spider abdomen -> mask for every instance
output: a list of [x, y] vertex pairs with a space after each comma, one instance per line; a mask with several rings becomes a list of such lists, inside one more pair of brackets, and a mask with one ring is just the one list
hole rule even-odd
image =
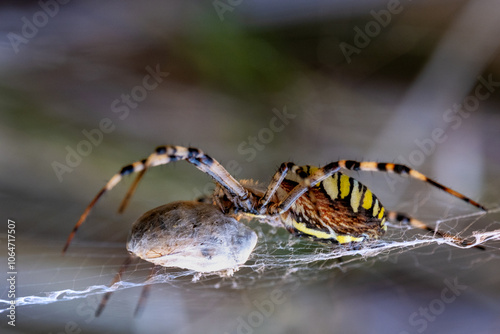
[[[354, 242], [361, 242], [367, 239], [375, 239], [384, 234], [387, 228], [385, 224], [386, 218], [385, 209], [375, 195], [364, 185], [347, 175], [337, 172], [319, 183], [303, 195], [293, 204], [289, 210], [281, 215], [281, 219], [289, 231], [295, 234], [309, 236], [319, 239], [328, 239], [343, 244]], [[286, 178], [280, 186], [280, 190], [288, 194], [298, 183], [296, 178]], [[308, 176], [315, 172], [318, 168], [304, 165], [301, 169]]]

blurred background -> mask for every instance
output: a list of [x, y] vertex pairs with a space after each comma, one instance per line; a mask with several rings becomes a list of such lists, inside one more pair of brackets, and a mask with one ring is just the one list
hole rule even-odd
[[[500, 3], [496, 1], [320, 1], [265, 1], [223, 0], [180, 2], [176, 1], [41, 1], [4, 1], [0, 7], [0, 188], [2, 221], [1, 241], [7, 241], [7, 219], [16, 221], [17, 297], [108, 284], [126, 255], [125, 242], [131, 223], [145, 211], [167, 202], [192, 199], [213, 189], [210, 178], [184, 162], [155, 168], [146, 175], [125, 215], [115, 213], [131, 179], [127, 179], [99, 202], [65, 257], [59, 255], [66, 237], [87, 204], [110, 177], [125, 165], [148, 156], [156, 146], [167, 144], [198, 147], [222, 163], [236, 177], [268, 182], [282, 161], [321, 165], [340, 159], [372, 160], [404, 163], [492, 208], [498, 207], [500, 179], [500, 59], [499, 55]], [[487, 251], [453, 249], [445, 245], [434, 245], [340, 267], [336, 269], [314, 270], [285, 284], [281, 273], [263, 269], [262, 284], [219, 284], [215, 281], [191, 283], [188, 276], [181, 285], [155, 285], [142, 317], [132, 317], [140, 287], [117, 292], [100, 318], [92, 317], [99, 295], [73, 301], [17, 307], [16, 327], [9, 326], [2, 312], [1, 332], [60, 333], [160, 332], [165, 333], [382, 333], [496, 333], [500, 327], [499, 244], [486, 243]], [[432, 224], [443, 219], [473, 215], [473, 219], [448, 219], [442, 228], [468, 236], [474, 231], [498, 230], [499, 214], [477, 215], [477, 209], [416, 181], [375, 173], [351, 174], [369, 186], [389, 209], [406, 212]], [[129, 272], [146, 280], [150, 265], [142, 262]], [[0, 261], [7, 267], [7, 251]], [[6, 287], [0, 299], [8, 300]], [[287, 240], [286, 232], [277, 236]]]

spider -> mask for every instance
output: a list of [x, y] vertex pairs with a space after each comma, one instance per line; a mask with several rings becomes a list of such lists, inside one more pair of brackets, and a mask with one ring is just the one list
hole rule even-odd
[[[274, 224], [279, 223], [294, 235], [311, 237], [318, 240], [326, 240], [349, 247], [357, 247], [365, 241], [380, 238], [387, 230], [386, 221], [398, 221], [420, 229], [427, 230], [465, 246], [473, 245], [458, 237], [436, 230], [421, 221], [399, 212], [387, 211], [371, 190], [353, 178], [340, 171], [345, 170], [386, 172], [404, 175], [426, 182], [482, 210], [488, 211], [483, 205], [433, 180], [413, 169], [402, 164], [345, 160], [334, 161], [322, 167], [298, 166], [290, 162], [282, 163], [264, 190], [254, 183], [243, 179], [239, 182], [228, 173], [220, 163], [196, 148], [177, 146], [160, 146], [146, 159], [127, 165], [111, 178], [86, 208], [70, 234], [63, 249], [63, 254], [67, 250], [77, 231], [101, 196], [118, 184], [125, 175], [138, 173], [120, 206], [119, 212], [123, 212], [142, 177], [149, 168], [180, 160], [186, 160], [215, 180], [216, 186], [212, 199], [204, 199], [198, 202], [174, 202], [149, 211], [133, 224], [127, 247], [130, 253], [157, 265], [186, 268], [201, 272], [231, 270], [246, 262], [254, 247], [257, 239], [256, 234], [245, 226], [240, 226], [235, 218], [243, 216], [254, 217], [264, 222]], [[109, 291], [105, 296], [96, 314], [100, 313], [109, 296]], [[129, 260], [122, 266], [113, 283], [118, 281]]]

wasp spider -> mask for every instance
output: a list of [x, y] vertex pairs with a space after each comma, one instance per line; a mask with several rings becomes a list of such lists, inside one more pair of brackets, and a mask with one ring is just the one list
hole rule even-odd
[[[250, 182], [237, 181], [215, 160], [198, 149], [178, 146], [160, 146], [148, 158], [126, 166], [109, 180], [87, 207], [67, 239], [63, 252], [67, 250], [75, 234], [101, 196], [119, 183], [124, 176], [133, 173], [139, 173], [118, 210], [123, 211], [146, 170], [152, 167], [180, 160], [186, 160], [203, 172], [208, 174], [216, 181], [216, 188], [210, 203], [198, 202], [176, 202], [155, 209], [145, 214], [133, 225], [127, 246], [131, 253], [157, 265], [187, 268], [202, 272], [217, 271], [234, 268], [246, 261], [256, 244], [256, 234], [243, 226], [238, 226], [235, 217], [242, 215], [251, 216], [266, 222], [279, 221], [290, 232], [298, 236], [306, 236], [354, 247], [366, 240], [380, 238], [387, 229], [386, 221], [399, 221], [453, 240], [462, 245], [470, 245], [467, 241], [432, 228], [424, 223], [405, 214], [386, 210], [374, 193], [358, 181], [340, 171], [345, 170], [385, 172], [403, 175], [426, 182], [484, 211], [485, 207], [473, 200], [429, 178], [417, 171], [401, 164], [342, 160], [330, 163], [322, 167], [298, 166], [290, 162], [282, 163], [265, 190]], [[98, 309], [99, 314], [108, 297], [108, 293]], [[115, 279], [117, 281], [122, 272], [122, 268]], [[192, 232], [201, 227], [205, 229]]]

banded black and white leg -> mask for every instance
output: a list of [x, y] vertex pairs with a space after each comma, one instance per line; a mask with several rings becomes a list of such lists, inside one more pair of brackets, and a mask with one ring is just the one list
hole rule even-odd
[[142, 176], [146, 170], [152, 167], [167, 164], [174, 161], [185, 160], [193, 164], [196, 168], [209, 175], [219, 184], [230, 193], [232, 197], [238, 199], [238, 205], [241, 205], [243, 209], [251, 211], [252, 207], [252, 203], [248, 192], [237, 180], [233, 178], [219, 162], [195, 148], [188, 148], [180, 146], [159, 146], [148, 158], [135, 162], [124, 167], [108, 181], [86, 208], [70, 234], [63, 249], [63, 253], [67, 250], [78, 229], [85, 220], [90, 212], [102, 195], [117, 185], [126, 175], [134, 173], [140, 173], [138, 177], [130, 189], [122, 205], [123, 209], [130, 198]]
[[[277, 210], [280, 214], [288, 210], [293, 203], [309, 189], [342, 169], [358, 171], [363, 171], [382, 172], [393, 173], [401, 175], [406, 175], [412, 178], [426, 182], [484, 211], [488, 211], [484, 206], [460, 193], [437, 182], [429, 178], [423, 174], [415, 170], [404, 165], [391, 163], [365, 162], [361, 162], [350, 160], [339, 160], [339, 161], [328, 164], [314, 172], [311, 176], [304, 177], [304, 181], [296, 186], [278, 205]], [[300, 169], [295, 171], [300, 174]]]
[[271, 199], [275, 194], [288, 173], [292, 168], [297, 167], [294, 163], [290, 162], [285, 162], [287, 163], [282, 163], [278, 169], [273, 176], [263, 196], [259, 201], [257, 210], [260, 214], [264, 214], [269, 203], [270, 203]]
[[[472, 243], [464, 239], [452, 234], [444, 232], [430, 226], [424, 222], [409, 216], [404, 213], [393, 211], [387, 211], [386, 215], [388, 220], [392, 222], [397, 222], [407, 226], [409, 226], [423, 230], [428, 231], [436, 235], [444, 238], [453, 240], [457, 244], [464, 246], [472, 246]], [[484, 246], [476, 245], [475, 244], [474, 248], [485, 250]]]

